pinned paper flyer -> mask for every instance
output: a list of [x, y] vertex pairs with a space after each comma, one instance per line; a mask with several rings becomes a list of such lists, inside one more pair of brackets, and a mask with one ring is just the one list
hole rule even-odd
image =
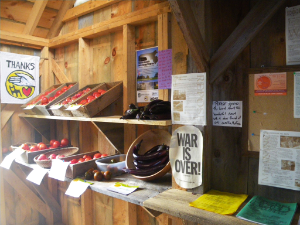
[[67, 106], [69, 107], [65, 110], [75, 110], [79, 109], [82, 105], [78, 104], [80, 105], [71, 104], [73, 105]]
[[108, 190], [119, 193], [124, 195], [128, 195], [136, 190], [139, 186], [132, 186], [118, 182], [117, 182], [112, 186], [108, 187]]
[[4, 158], [0, 166], [6, 169], [10, 169], [12, 162], [19, 156], [26, 151], [22, 150], [24, 149], [18, 148]]
[[40, 185], [44, 177], [47, 173], [50, 170], [48, 169], [41, 168], [37, 168], [33, 170], [32, 170], [28, 176], [27, 175], [26, 179], [38, 185]]
[[62, 160], [58, 159], [53, 159], [51, 168], [49, 172], [49, 177], [62, 181], [66, 180], [65, 179], [65, 177], [66, 171], [70, 163], [71, 162], [63, 162]]
[[69, 186], [65, 193], [67, 195], [72, 196], [70, 197], [75, 197], [77, 198], [81, 196], [92, 183], [83, 181], [84, 180], [78, 179], [76, 179], [72, 181]]
[[29, 105], [23, 109], [31, 109], [35, 107], [35, 104], [31, 104], [33, 105]]

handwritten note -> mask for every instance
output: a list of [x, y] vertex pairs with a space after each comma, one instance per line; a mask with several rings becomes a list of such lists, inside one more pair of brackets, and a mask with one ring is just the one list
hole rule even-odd
[[158, 80], [158, 88], [161, 89], [171, 89], [172, 83], [172, 49], [167, 49], [169, 50], [165, 50], [159, 51], [158, 58], [158, 64], [159, 62], [158, 71], [158, 75], [159, 73]]
[[213, 126], [221, 126], [238, 127], [242, 127], [242, 101], [214, 101], [213, 104]]

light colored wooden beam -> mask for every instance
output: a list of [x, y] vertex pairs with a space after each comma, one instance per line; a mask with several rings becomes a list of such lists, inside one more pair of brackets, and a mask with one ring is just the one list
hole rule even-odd
[[52, 57], [51, 59], [52, 69], [55, 75], [60, 82], [60, 83], [64, 83], [71, 82], [71, 81], [64, 73], [56, 62]]
[[20, 108], [20, 105], [12, 104], [7, 104], [3, 110], [1, 112], [1, 130], [2, 130], [11, 117], [18, 108]]
[[120, 16], [111, 19], [106, 21], [95, 24], [91, 26], [86, 27], [77, 31], [71, 32], [67, 34], [56, 37], [51, 39], [49, 47], [54, 48], [62, 47], [74, 42], [77, 42], [79, 38], [88, 38], [90, 39], [113, 32], [121, 31], [126, 24], [135, 26], [143, 24], [150, 22], [157, 21], [157, 15], [171, 11], [168, 2], [164, 2], [159, 4], [158, 4], [130, 13]]
[[38, 1], [40, 0], [36, 1], [35, 1], [34, 5], [31, 11], [27, 20], [26, 25], [23, 31], [23, 35], [24, 34], [32, 35], [42, 15], [47, 4], [48, 0]]
[[263, 0], [258, 2], [251, 10], [244, 19], [243, 19], [232, 33], [217, 51], [211, 59], [210, 68], [210, 75], [209, 82], [212, 83], [220, 76], [237, 57], [263, 27], [278, 10], [278, 9], [282, 7], [286, 0]]
[[61, 21], [66, 22], [79, 17], [97, 10], [111, 5], [121, 1], [122, 0], [104, 0], [98, 1], [93, 0], [89, 1], [80, 5], [68, 10], [64, 16], [63, 20]]
[[169, 0], [170, 5], [174, 14], [183, 34], [192, 56], [200, 72], [205, 72], [208, 65], [210, 59], [207, 48], [204, 41], [197, 23], [193, 15], [193, 12], [190, 5], [189, 1], [175, 0]]
[[[5, 205], [4, 188], [3, 169], [0, 169], [0, 224], [6, 225], [6, 220]], [[2, 163], [2, 144], [0, 146], [0, 159]], [[2, 129], [0, 129], [0, 138], [1, 144], [2, 142]], [[0, 119], [0, 124], [2, 128], [2, 119]], [[2, 118], [2, 113], [0, 108], [0, 115]]]
[[56, 16], [50, 29], [47, 35], [47, 38], [52, 38], [58, 35], [63, 25], [63, 21], [62, 21], [64, 16], [69, 9], [74, 5], [75, 1], [76, 0], [64, 0], [62, 4], [59, 11]]
[[78, 63], [78, 71], [79, 85], [79, 90], [89, 84], [93, 83], [94, 82], [90, 79], [93, 77], [91, 73], [92, 73], [91, 63], [90, 40], [81, 38], [79, 38], [79, 42]]
[[25, 198], [32, 208], [36, 210], [42, 214], [46, 219], [48, 215], [47, 212], [47, 205], [38, 197], [35, 194], [32, 190], [28, 188], [26, 184], [13, 172], [10, 170], [3, 170], [4, 176], [5, 181], [10, 184], [12, 188], [14, 188], [17, 193], [24, 198]]
[[42, 38], [36, 37], [29, 35], [13, 33], [12, 32], [0, 31], [0, 43], [6, 43], [8, 42], [12, 44], [17, 43], [15, 44], [20, 45], [24, 47], [29, 47], [38, 48], [40, 49], [44, 47], [49, 45], [49, 39]]

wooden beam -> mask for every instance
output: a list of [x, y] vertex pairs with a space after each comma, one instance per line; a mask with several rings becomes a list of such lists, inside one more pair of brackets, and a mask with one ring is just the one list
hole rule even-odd
[[103, 35], [108, 34], [112, 32], [121, 31], [126, 24], [135, 26], [143, 24], [150, 22], [157, 21], [157, 16], [160, 14], [171, 11], [168, 2], [164, 2], [159, 4], [158, 4], [130, 13], [120, 16], [111, 19], [106, 21], [95, 24], [67, 34], [56, 37], [51, 39], [50, 42], [51, 43], [49, 47], [56, 48], [64, 46], [74, 42], [77, 42], [79, 38], [87, 38], [91, 39]]
[[23, 35], [24, 34], [32, 35], [42, 15], [47, 4], [48, 0], [44, 0], [42, 1], [35, 1], [34, 5], [31, 11], [27, 20], [26, 25], [23, 31]]
[[[0, 169], [0, 224], [6, 225], [6, 218], [5, 205], [4, 188], [3, 169]], [[0, 159], [2, 163], [2, 144], [0, 146]], [[0, 129], [0, 138], [1, 144], [2, 142], [2, 129]], [[0, 119], [0, 124], [2, 128], [2, 119]], [[0, 115], [2, 118], [2, 112], [0, 108]]]
[[3, 170], [4, 172], [4, 177], [5, 181], [11, 185], [20, 196], [27, 200], [31, 207], [39, 212], [46, 218], [47, 218], [47, 212], [46, 214], [47, 209], [47, 205], [38, 197], [35, 194], [31, 189], [27, 187], [27, 186], [15, 173], [10, 170]]
[[53, 58], [51, 58], [52, 68], [53, 71], [55, 75], [58, 79], [61, 82], [59, 83], [64, 83], [71, 82], [71, 81], [64, 73], [56, 62]]
[[[41, 52], [41, 56], [42, 58], [40, 63], [40, 67], [41, 85], [41, 92], [44, 92], [49, 86], [49, 81], [48, 83], [49, 75], [49, 49], [48, 47], [44, 47]], [[45, 59], [47, 60], [44, 60]]]
[[197, 23], [193, 15], [193, 12], [190, 5], [189, 1], [175, 0], [169, 0], [170, 5], [183, 34], [192, 56], [200, 72], [205, 72], [208, 65], [210, 59], [207, 48], [204, 41]]
[[64, 16], [69, 9], [72, 8], [75, 2], [75, 0], [64, 0], [62, 4], [59, 11], [56, 16], [50, 29], [48, 35], [47, 33], [47, 38], [52, 38], [58, 35], [63, 25], [63, 21], [62, 21]]
[[20, 105], [12, 104], [7, 104], [3, 110], [1, 112], [1, 130], [2, 130], [11, 117], [18, 108], [20, 108]]
[[210, 68], [210, 83], [213, 83], [228, 67], [237, 57], [263, 27], [285, 2], [287, 0], [263, 0], [258, 2], [251, 10], [244, 19], [243, 19], [232, 33], [217, 51], [211, 59]]
[[78, 62], [78, 75], [79, 81], [78, 79], [79, 85], [79, 89], [83, 88], [84, 87], [89, 84], [93, 83], [92, 78], [93, 77], [92, 74], [91, 59], [91, 55], [90, 40], [88, 39], [79, 38], [79, 43]]
[[20, 44], [24, 47], [33, 47], [41, 49], [42, 48], [49, 45], [49, 40], [44, 38], [35, 37], [30, 35], [20, 34], [10, 32], [2, 31], [0, 33], [0, 43], [5, 43], [10, 42], [12, 45], [13, 43]]
[[79, 17], [97, 10], [111, 5], [121, 1], [122, 0], [105, 0], [97, 1], [93, 0], [84, 3], [80, 5], [68, 10], [64, 16], [63, 20], [61, 21], [66, 22]]
[[[158, 17], [158, 49], [159, 51], [166, 50], [170, 48], [171, 48], [171, 17], [170, 13], [163, 13], [165, 14], [160, 14]], [[165, 101], [168, 101], [169, 99], [168, 89], [159, 89], [159, 99], [161, 99]]]

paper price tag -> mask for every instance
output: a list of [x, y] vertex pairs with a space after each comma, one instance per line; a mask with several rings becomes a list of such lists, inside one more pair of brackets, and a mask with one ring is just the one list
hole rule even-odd
[[26, 151], [22, 150], [24, 149], [18, 148], [4, 158], [0, 166], [7, 169], [10, 169], [12, 162], [19, 156]]
[[53, 159], [51, 168], [49, 172], [49, 177], [62, 181], [66, 180], [65, 179], [65, 176], [68, 165], [69, 167], [70, 162], [63, 162], [62, 160], [58, 159]]
[[35, 107], [35, 105], [33, 104], [31, 105], [29, 105], [23, 109], [31, 109]]
[[79, 109], [82, 105], [75, 105], [73, 104], [69, 106], [66, 110], [75, 110]]
[[73, 180], [70, 184], [68, 188], [65, 193], [67, 195], [78, 198], [79, 197], [83, 194], [90, 185], [90, 183], [84, 182], [77, 180]]
[[27, 175], [26, 179], [38, 185], [40, 185], [44, 177], [49, 170], [47, 169], [41, 168], [37, 168], [33, 170], [32, 170], [28, 176]]
[[112, 186], [108, 187], [108, 190], [119, 193], [124, 195], [128, 195], [133, 192], [139, 187], [137, 186], [131, 186], [117, 182], [118, 183], [116, 183]]
[[59, 104], [58, 105], [54, 105], [50, 106], [50, 109], [58, 109], [62, 107], [64, 105]]

